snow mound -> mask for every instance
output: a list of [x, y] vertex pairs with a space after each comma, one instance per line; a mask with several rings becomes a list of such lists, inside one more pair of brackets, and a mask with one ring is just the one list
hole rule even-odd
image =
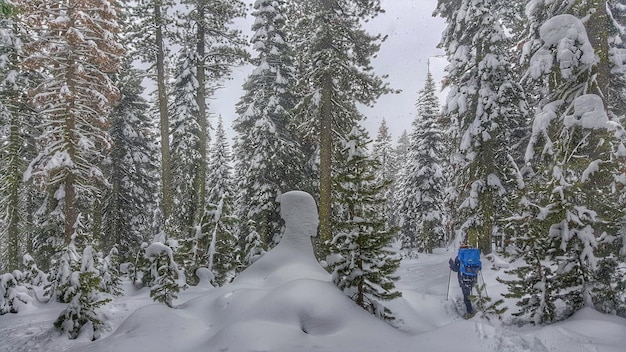
[[311, 237], [316, 236], [317, 227], [319, 223], [315, 201], [309, 194], [301, 191], [292, 191], [281, 195], [281, 216], [285, 222], [285, 231], [283, 237], [278, 245], [245, 270], [235, 279], [234, 283], [244, 285], [274, 287], [293, 280], [305, 278], [324, 281], [330, 281], [330, 275], [319, 264], [314, 255]]
[[407, 336], [369, 314], [343, 295], [330, 281], [330, 275], [319, 264], [314, 256], [311, 237], [315, 235], [318, 224], [317, 209], [313, 198], [305, 192], [293, 191], [284, 194], [281, 198], [281, 215], [285, 221], [285, 233], [279, 244], [238, 276], [232, 284], [215, 289], [184, 304], [178, 310], [155, 304], [146, 306], [133, 313], [111, 336], [75, 350], [86, 351], [127, 351], [137, 349], [155, 351], [298, 351], [306, 350], [329, 351], [398, 351], [398, 340]]

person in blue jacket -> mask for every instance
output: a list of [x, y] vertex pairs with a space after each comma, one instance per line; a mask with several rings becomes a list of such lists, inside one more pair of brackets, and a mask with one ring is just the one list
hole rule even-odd
[[[462, 291], [467, 314], [466, 313], [466, 317], [474, 315], [474, 311], [470, 299], [471, 292], [473, 286], [476, 281], [476, 276], [471, 276], [463, 274], [460, 270], [460, 261], [458, 255], [454, 260], [450, 259], [449, 261], [450, 269], [453, 271], [458, 273], [458, 279], [459, 285]], [[470, 248], [466, 243], [462, 243], [459, 248]]]

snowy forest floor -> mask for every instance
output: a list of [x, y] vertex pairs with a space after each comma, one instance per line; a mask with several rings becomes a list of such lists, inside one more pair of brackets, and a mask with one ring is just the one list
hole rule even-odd
[[[181, 292], [177, 302], [181, 309], [171, 309], [153, 302], [147, 289], [135, 290], [128, 282], [124, 287], [126, 293], [103, 308], [108, 323], [102, 338], [93, 343], [81, 335], [77, 340], [69, 340], [54, 329], [53, 323], [65, 305], [57, 303], [31, 305], [25, 312], [0, 316], [0, 352], [35, 351], [216, 351], [382, 351], [557, 351], [622, 352], [626, 343], [626, 319], [599, 313], [589, 308], [580, 311], [566, 321], [546, 326], [518, 326], [511, 323], [511, 313], [516, 311], [512, 301], [502, 320], [484, 318], [480, 314], [469, 320], [462, 319], [461, 294], [455, 275], [451, 277], [447, 262], [454, 254], [453, 250], [437, 249], [434, 254], [421, 254], [418, 259], [404, 259], [397, 273], [401, 278], [397, 285], [404, 296], [388, 304], [397, 317], [394, 329], [372, 317], [335, 293], [331, 284], [317, 280], [293, 280], [293, 284], [279, 286], [280, 291], [272, 291], [263, 286], [252, 287], [251, 280], [216, 288], [204, 283]], [[483, 276], [490, 296], [497, 300], [505, 287], [495, 280], [504, 275], [502, 269], [496, 271], [492, 262], [483, 258]], [[296, 310], [301, 327], [292, 330], [293, 314]], [[448, 279], [450, 283], [447, 299]]]

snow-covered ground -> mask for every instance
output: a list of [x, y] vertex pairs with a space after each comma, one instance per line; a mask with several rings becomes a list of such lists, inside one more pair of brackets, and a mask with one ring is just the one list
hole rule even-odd
[[[447, 262], [455, 253], [453, 249], [437, 249], [434, 254], [422, 254], [418, 259], [404, 259], [398, 273], [402, 279], [396, 284], [404, 296], [388, 304], [398, 317], [394, 328], [370, 315], [344, 296], [330, 281], [330, 276], [315, 262], [309, 237], [317, 225], [315, 206], [305, 195], [297, 194], [288, 202], [292, 218], [287, 220], [287, 232], [279, 245], [246, 270], [233, 283], [217, 289], [204, 282], [181, 293], [177, 301], [178, 309], [171, 309], [150, 300], [148, 289], [136, 290], [130, 285], [126, 285], [126, 294], [103, 308], [109, 325], [102, 338], [92, 343], [83, 334], [76, 340], [69, 340], [51, 326], [64, 305], [58, 303], [36, 304], [19, 313], [0, 316], [0, 351], [99, 351], [149, 351], [153, 352], [192, 351], [290, 351], [384, 352], [399, 351], [551, 351], [622, 352], [626, 350], [626, 319], [602, 314], [590, 309], [583, 309], [566, 321], [543, 327], [509, 325], [508, 312], [502, 321], [477, 316], [467, 321], [460, 317], [459, 307], [460, 293], [455, 277], [451, 277]], [[495, 264], [483, 258], [483, 275], [489, 296], [497, 298], [504, 288], [495, 278], [504, 274], [496, 269], [502, 263]], [[449, 300], [447, 293], [449, 279], [450, 283]]]

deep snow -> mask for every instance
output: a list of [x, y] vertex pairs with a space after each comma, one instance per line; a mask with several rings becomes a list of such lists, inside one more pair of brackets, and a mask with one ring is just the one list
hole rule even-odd
[[[154, 351], [329, 351], [354, 352], [381, 351], [566, 351], [623, 352], [626, 347], [626, 319], [602, 314], [586, 307], [566, 321], [543, 327], [524, 326], [520, 327], [508, 323], [510, 315], [505, 312], [504, 321], [488, 320], [479, 316], [467, 321], [460, 317], [460, 292], [455, 277], [450, 277], [447, 261], [456, 254], [453, 248], [436, 250], [434, 254], [422, 254], [418, 259], [404, 259], [398, 273], [402, 279], [396, 284], [404, 296], [388, 304], [398, 317], [394, 328], [370, 315], [347, 298], [330, 282], [330, 276], [314, 259], [310, 238], [318, 224], [314, 201], [306, 194], [289, 192], [283, 203], [283, 211], [288, 210], [285, 235], [280, 244], [239, 275], [233, 283], [217, 288], [212, 287], [206, 281], [181, 293], [177, 301], [178, 309], [173, 309], [151, 302], [148, 289], [135, 290], [130, 284], [125, 287], [126, 294], [103, 308], [109, 324], [103, 338], [91, 343], [85, 335], [70, 341], [51, 326], [64, 305], [58, 303], [34, 304], [20, 313], [0, 316], [0, 351]], [[495, 270], [506, 264], [496, 258], [495, 263], [483, 257], [483, 274], [489, 296], [496, 298], [505, 288], [494, 279], [503, 275], [502, 269]], [[448, 281], [450, 286], [447, 300]]]

